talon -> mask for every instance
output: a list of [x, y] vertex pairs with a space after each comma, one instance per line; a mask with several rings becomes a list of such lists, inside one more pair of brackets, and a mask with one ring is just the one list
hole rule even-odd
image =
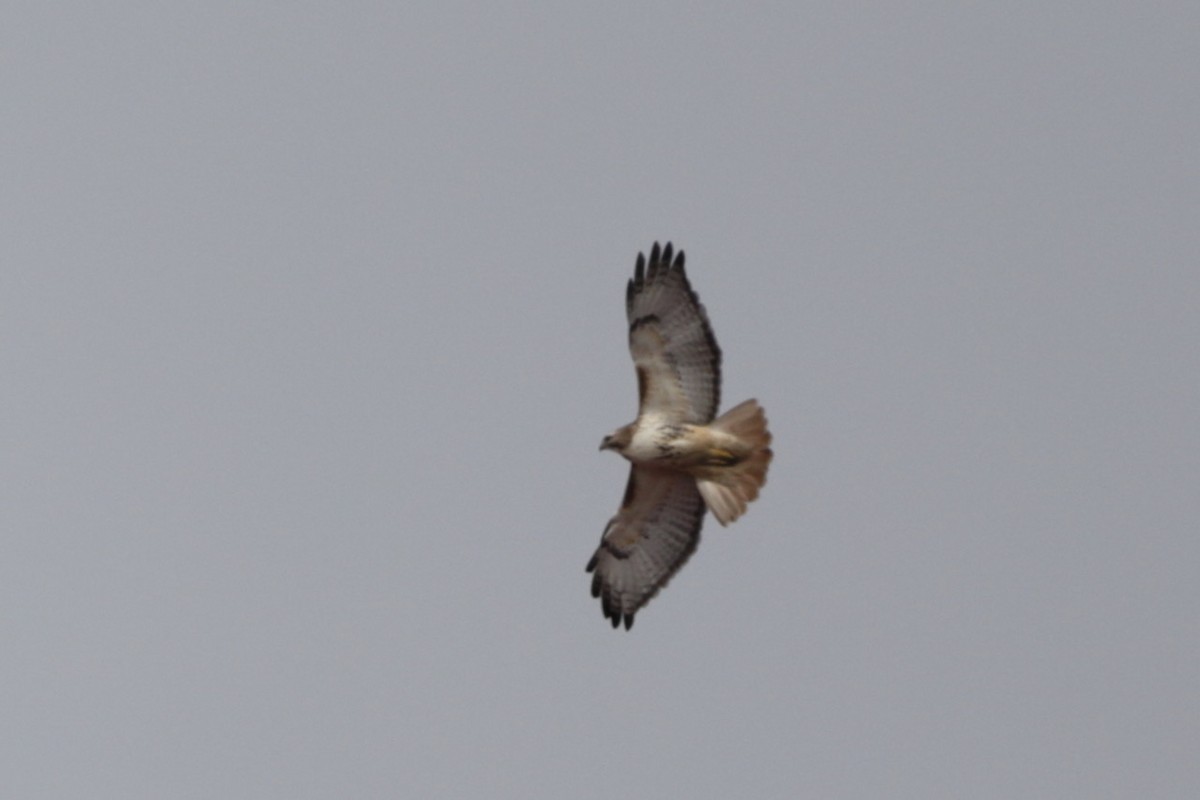
[[719, 448], [714, 448], [709, 451], [709, 460], [711, 464], [719, 466], [729, 466], [738, 463], [739, 459], [731, 452], [727, 450]]

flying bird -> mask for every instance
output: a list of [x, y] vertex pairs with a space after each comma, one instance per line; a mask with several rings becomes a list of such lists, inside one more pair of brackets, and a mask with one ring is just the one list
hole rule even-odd
[[640, 252], [626, 292], [629, 344], [637, 375], [639, 406], [637, 419], [603, 439], [600, 450], [615, 450], [632, 464], [620, 509], [604, 528], [599, 546], [586, 567], [593, 576], [591, 593], [601, 600], [603, 613], [615, 628], [622, 624], [629, 630], [636, 614], [670, 579], [697, 548], [706, 507], [723, 526], [737, 519], [762, 488], [772, 454], [764, 411], [754, 399], [746, 400], [719, 416], [721, 354], [703, 306], [686, 278], [684, 251], [674, 252], [669, 241], [663, 249], [654, 243], [648, 263]]

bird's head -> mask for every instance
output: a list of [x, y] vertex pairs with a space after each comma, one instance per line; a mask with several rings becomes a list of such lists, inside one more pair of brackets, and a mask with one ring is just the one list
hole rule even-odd
[[632, 426], [626, 426], [617, 430], [613, 433], [604, 437], [600, 446], [600, 450], [613, 450], [621, 453], [629, 444], [632, 438]]

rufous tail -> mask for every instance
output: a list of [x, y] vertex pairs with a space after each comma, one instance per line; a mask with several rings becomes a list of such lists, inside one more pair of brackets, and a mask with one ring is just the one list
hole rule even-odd
[[706, 470], [704, 476], [697, 479], [697, 485], [708, 508], [722, 525], [728, 525], [744, 513], [748, 504], [758, 497], [760, 488], [765, 484], [768, 467], [773, 455], [769, 447], [771, 438], [764, 412], [755, 399], [749, 399], [732, 408], [711, 423], [713, 429], [736, 437], [741, 443], [741, 452], [745, 454], [734, 464]]

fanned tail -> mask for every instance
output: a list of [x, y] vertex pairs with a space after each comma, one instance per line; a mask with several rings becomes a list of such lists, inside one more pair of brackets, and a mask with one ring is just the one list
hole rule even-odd
[[754, 398], [738, 404], [710, 424], [714, 430], [737, 437], [747, 455], [732, 465], [706, 470], [704, 476], [697, 479], [697, 486], [708, 508], [722, 525], [728, 525], [744, 513], [748, 504], [757, 498], [760, 488], [765, 484], [767, 471], [773, 454], [769, 447], [771, 440], [764, 411]]

